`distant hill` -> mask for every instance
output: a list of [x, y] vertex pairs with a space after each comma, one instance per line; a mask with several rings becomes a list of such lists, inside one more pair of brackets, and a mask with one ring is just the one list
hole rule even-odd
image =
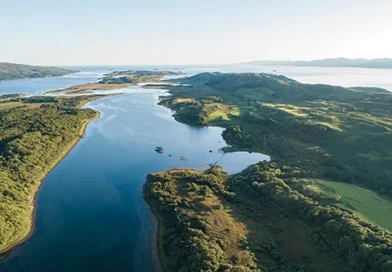
[[37, 66], [18, 64], [12, 63], [0, 62], [0, 80], [10, 80], [28, 78], [38, 78], [52, 76], [62, 76], [76, 71], [55, 67], [47, 67]]
[[265, 60], [247, 62], [243, 64], [260, 65], [271, 65], [294, 66], [327, 67], [350, 67], [371, 68], [376, 68], [385, 69], [392, 68], [392, 59], [387, 58], [377, 59], [365, 59], [361, 58], [357, 59], [339, 58], [329, 58], [325, 59], [308, 61], [263, 61]]
[[215, 72], [213, 73], [203, 73], [190, 77], [178, 80], [182, 83], [192, 84], [194, 86], [198, 86], [197, 91], [194, 95], [198, 94], [207, 96], [210, 91], [196, 84], [202, 84], [211, 88], [222, 97], [228, 97], [232, 100], [237, 99], [241, 101], [246, 100], [256, 101], [260, 99], [264, 101], [313, 101], [317, 100], [334, 101], [339, 101], [341, 102], [362, 100], [372, 94], [392, 94], [388, 90], [375, 87], [354, 87], [346, 88], [338, 86], [334, 86], [323, 84], [304, 84], [281, 75], [277, 75], [262, 73], [243, 73], [235, 74]]
[[390, 94], [391, 92], [389, 90], [381, 88], [375, 87], [350, 87], [349, 89], [362, 91], [362, 92], [379, 93]]

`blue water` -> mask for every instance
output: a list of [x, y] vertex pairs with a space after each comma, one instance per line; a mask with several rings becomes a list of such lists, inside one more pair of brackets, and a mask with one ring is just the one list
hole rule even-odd
[[103, 74], [107, 72], [104, 68], [99, 70], [83, 71], [76, 73], [71, 74], [61, 77], [53, 77], [30, 79], [14, 80], [4, 81], [0, 81], [0, 95], [5, 94], [22, 93], [30, 95], [41, 95], [47, 91], [66, 88], [72, 85], [83, 84], [83, 83], [94, 82], [103, 76]]
[[[159, 95], [165, 94], [163, 90], [147, 90], [140, 88], [129, 88], [126, 94], [106, 98], [91, 102], [88, 106], [101, 111], [101, 117], [89, 124], [86, 135], [69, 154], [47, 177], [39, 193], [37, 201], [38, 205], [35, 230], [31, 238], [11, 252], [10, 256], [0, 264], [0, 271], [153, 271], [152, 267], [150, 242], [152, 229], [151, 217], [147, 207], [142, 198], [142, 187], [148, 173], [160, 171], [173, 167], [201, 167], [218, 162], [231, 174], [240, 171], [250, 164], [270, 158], [262, 154], [241, 152], [223, 155], [218, 149], [226, 145], [221, 136], [222, 128], [196, 128], [178, 123], [173, 119], [171, 110], [157, 105]], [[154, 151], [156, 146], [163, 146], [165, 154], [159, 154]], [[187, 157], [189, 161], [180, 161], [181, 156]]]

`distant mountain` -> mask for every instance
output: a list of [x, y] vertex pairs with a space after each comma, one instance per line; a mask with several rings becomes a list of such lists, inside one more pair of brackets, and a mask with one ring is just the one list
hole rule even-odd
[[293, 66], [306, 66], [317, 67], [315, 66], [322, 67], [350, 67], [373, 68], [381, 68], [385, 69], [392, 68], [392, 59], [388, 58], [376, 59], [365, 59], [361, 58], [357, 59], [339, 58], [329, 58], [325, 59], [308, 61], [262, 61], [264, 60], [258, 61], [253, 61], [244, 63], [244, 64], [259, 65], [270, 65]]
[[47, 67], [37, 66], [18, 64], [12, 63], [0, 62], [0, 80], [8, 80], [28, 78], [36, 78], [52, 76], [62, 76], [71, 73], [75, 72], [75, 71], [67, 69], [56, 67]]
[[389, 90], [381, 88], [375, 87], [351, 87], [348, 89], [354, 90], [371, 93], [379, 93], [390, 94], [391, 92]]

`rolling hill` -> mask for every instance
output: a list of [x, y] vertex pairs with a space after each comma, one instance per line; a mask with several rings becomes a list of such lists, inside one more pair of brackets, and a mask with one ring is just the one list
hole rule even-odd
[[57, 67], [50, 67], [36, 66], [19, 64], [3, 62], [0, 62], [0, 80], [11, 80], [27, 78], [37, 78], [53, 76], [61, 76], [72, 73], [76, 71], [61, 68]]

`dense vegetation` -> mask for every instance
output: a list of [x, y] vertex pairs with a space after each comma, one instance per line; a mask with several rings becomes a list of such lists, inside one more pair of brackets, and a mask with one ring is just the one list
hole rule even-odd
[[[363, 186], [382, 194], [392, 196], [392, 136], [392, 94], [376, 88], [344, 88], [336, 86], [303, 84], [282, 76], [263, 74], [236, 74], [204, 73], [178, 81], [184, 84], [191, 84], [192, 87], [170, 87], [171, 97], [161, 97], [161, 103], [176, 111], [175, 118], [180, 121], [195, 125], [218, 125], [227, 128], [222, 135], [231, 146], [225, 150], [245, 150], [262, 152], [272, 155], [273, 162], [261, 163], [250, 167], [241, 174], [229, 178], [224, 192], [210, 188], [216, 196], [228, 201], [226, 194], [232, 195], [236, 204], [247, 203], [264, 215], [266, 203], [284, 212], [285, 217], [274, 221], [269, 217], [264, 218], [264, 223], [276, 225], [288, 218], [300, 222], [311, 232], [301, 237], [301, 242], [310, 238], [320, 248], [330, 252], [347, 269], [353, 271], [392, 271], [392, 237], [390, 232], [374, 224], [382, 219], [376, 217], [370, 222], [346, 198], [355, 201], [357, 196], [353, 186], [352, 195], [340, 196], [335, 190], [333, 195], [320, 189], [329, 179]], [[178, 266], [169, 268], [176, 272], [176, 268], [185, 267], [183, 271], [197, 271], [185, 266], [191, 256], [205, 256], [194, 252], [200, 252], [201, 248], [187, 252], [182, 243], [171, 243], [172, 239], [186, 241], [186, 234], [191, 225], [180, 223], [198, 216], [204, 217], [204, 209], [198, 209], [191, 213], [183, 211], [184, 191], [173, 191], [171, 184], [190, 182], [203, 185], [197, 182], [199, 174], [178, 174], [168, 173], [148, 177], [147, 198], [164, 226], [161, 237], [164, 259], [172, 260], [172, 252], [183, 258], [183, 263], [173, 262]], [[306, 263], [297, 260], [294, 269], [290, 260], [282, 258], [285, 262], [268, 266], [269, 262], [257, 249], [258, 245], [250, 246], [250, 255], [254, 254], [259, 268], [280, 271], [308, 270]], [[222, 256], [228, 253], [223, 246], [219, 248], [224, 252], [214, 255], [214, 249], [208, 249], [207, 256], [216, 256], [215, 265], [201, 271], [221, 271], [228, 261]], [[261, 241], [256, 237], [265, 235], [266, 231], [261, 224], [249, 233], [247, 242], [252, 245], [252, 241]], [[184, 228], [174, 229], [183, 236], [173, 237], [172, 226], [166, 222], [175, 222]], [[282, 256], [288, 256], [293, 249], [279, 250]], [[188, 203], [200, 197], [196, 194], [185, 198]], [[269, 255], [275, 248], [268, 247], [261, 253]], [[247, 210], [243, 214], [256, 217], [251, 211]], [[304, 258], [313, 261], [318, 254]], [[211, 232], [202, 230], [204, 234], [211, 238]], [[247, 219], [235, 216], [243, 224]], [[323, 271], [322, 265], [316, 268], [316, 271]], [[260, 200], [264, 208], [257, 206]], [[213, 181], [214, 177], [208, 176], [208, 180]], [[283, 239], [274, 238], [275, 243]], [[214, 244], [207, 239], [209, 246]], [[287, 225], [280, 229], [286, 231]], [[383, 217], [383, 221], [392, 219]], [[180, 255], [179, 250], [187, 255]], [[252, 265], [246, 269], [254, 269]]]
[[312, 181], [307, 178], [309, 173], [299, 168], [268, 162], [261, 162], [248, 168], [242, 173], [229, 177], [216, 166], [202, 173], [190, 170], [171, 170], [160, 174], [149, 175], [145, 190], [147, 200], [157, 215], [161, 224], [159, 236], [162, 261], [167, 271], [260, 271], [345, 271], [375, 271], [383, 272], [392, 271], [392, 234], [387, 231], [360, 218], [352, 211], [337, 204], [337, 201], [326, 202], [323, 194], [309, 189], [304, 185]]
[[85, 124], [92, 119], [96, 117], [98, 113], [90, 109], [81, 109], [80, 106], [98, 96], [65, 98], [45, 97], [17, 98], [0, 103], [0, 252], [4, 250], [23, 239], [30, 231], [32, 224], [34, 197], [44, 177], [48, 172], [66, 153], [82, 135]]
[[55, 67], [49, 67], [35, 66], [18, 64], [10, 63], [0, 62], [0, 80], [9, 80], [27, 78], [36, 78], [52, 76], [62, 76], [71, 73], [76, 72], [71, 70]]
[[314, 230], [310, 237], [322, 247], [328, 246], [354, 271], [392, 271], [392, 233], [359, 218], [353, 211], [331, 203], [326, 203], [321, 200], [323, 196], [305, 188], [300, 178], [307, 177], [310, 173], [295, 167], [283, 166], [273, 163], [260, 163], [245, 170], [243, 174], [233, 177], [234, 188], [238, 188], [248, 196], [254, 195], [255, 199], [262, 197], [266, 198], [304, 222]]
[[335, 86], [303, 84], [282, 76], [262, 74], [234, 74], [204, 73], [180, 81], [184, 83], [191, 83], [193, 88], [171, 87], [172, 97], [162, 98], [161, 103], [175, 110], [177, 119], [182, 122], [203, 125], [219, 125], [227, 128], [223, 135], [226, 141], [235, 148], [265, 152], [272, 155], [274, 159], [312, 171], [315, 176], [334, 179], [345, 182], [359, 184], [379, 192], [392, 195], [392, 149], [388, 148], [392, 145], [392, 93], [374, 93], [366, 88], [361, 91], [357, 89], [349, 89]]
[[219, 167], [215, 166], [202, 173], [191, 170], [171, 170], [160, 174], [149, 175], [145, 190], [145, 197], [157, 215], [161, 224], [159, 229], [161, 258], [165, 271], [250, 271], [343, 271], [344, 267], [327, 246], [322, 249], [308, 239], [309, 229], [300, 222], [270, 203], [265, 199], [233, 190], [239, 183], [240, 177], [230, 178]]

